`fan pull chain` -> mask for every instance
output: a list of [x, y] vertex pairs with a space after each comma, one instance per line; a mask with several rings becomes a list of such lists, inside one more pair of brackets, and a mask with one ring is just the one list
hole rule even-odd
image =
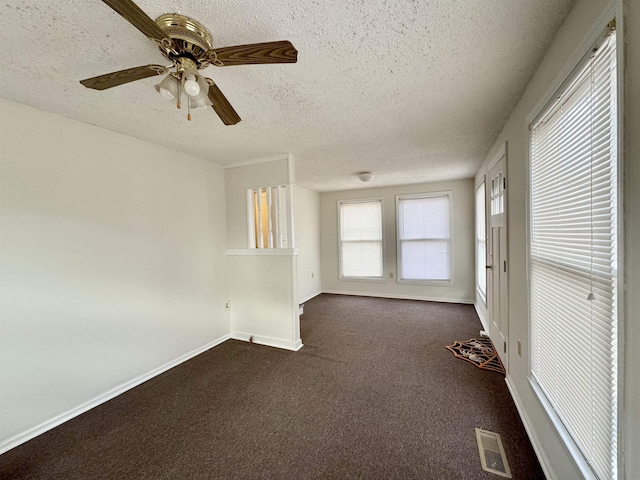
[[181, 75], [180, 82], [180, 88], [178, 89], [177, 96], [177, 108], [180, 109], [181, 109], [181, 93], [184, 86], [184, 77], [185, 76]]
[[190, 121], [191, 121], [190, 107], [191, 101], [192, 100], [188, 99], [187, 106], [188, 111], [187, 120]]

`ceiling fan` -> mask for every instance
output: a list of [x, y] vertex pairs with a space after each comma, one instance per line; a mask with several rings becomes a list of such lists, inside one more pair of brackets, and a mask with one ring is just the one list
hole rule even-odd
[[289, 41], [280, 41], [215, 48], [211, 46], [211, 36], [205, 27], [195, 20], [180, 14], [166, 14], [159, 17], [154, 21], [148, 16], [131, 0], [102, 0], [109, 6], [158, 45], [161, 52], [173, 65], [167, 66], [152, 64], [118, 71], [79, 81], [85, 87], [97, 90], [103, 90], [156, 75], [168, 74], [155, 88], [166, 99], [176, 101], [177, 108], [181, 108], [183, 96], [185, 98], [188, 111], [187, 120], [191, 120], [190, 109], [205, 108], [210, 104], [226, 126], [240, 123], [240, 117], [213, 81], [197, 72], [211, 65], [219, 67], [256, 64], [293, 63], [297, 61], [297, 51]]

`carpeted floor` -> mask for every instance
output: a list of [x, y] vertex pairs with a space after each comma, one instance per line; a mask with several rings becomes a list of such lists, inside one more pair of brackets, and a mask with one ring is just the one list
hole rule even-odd
[[331, 295], [322, 295], [306, 303], [300, 326], [305, 347], [296, 353], [230, 340], [118, 397], [0, 456], [0, 479], [312, 479], [500, 479], [481, 469], [474, 427], [500, 432], [514, 479], [544, 479], [501, 374], [476, 368], [456, 358], [444, 347], [456, 340], [476, 336], [481, 327], [473, 306]]

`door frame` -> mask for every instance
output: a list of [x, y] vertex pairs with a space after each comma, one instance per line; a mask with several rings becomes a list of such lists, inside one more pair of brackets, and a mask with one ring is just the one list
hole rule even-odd
[[[487, 308], [489, 333], [491, 339], [501, 360], [508, 372], [509, 348], [509, 322], [508, 281], [509, 267], [508, 254], [509, 250], [508, 221], [508, 194], [507, 167], [508, 161], [506, 141], [500, 147], [487, 166], [485, 185], [486, 223], [486, 236], [487, 243], [486, 256], [487, 266], [491, 264], [492, 268], [487, 267]], [[494, 247], [491, 208], [491, 186], [492, 180], [491, 171], [504, 158], [503, 175], [504, 180], [503, 191], [504, 208], [502, 215], [502, 227], [504, 232], [503, 253], [504, 269], [500, 262], [500, 251], [498, 257], [497, 263], [494, 254]], [[498, 280], [500, 287], [498, 307], [504, 316], [501, 322], [502, 329], [497, 331], [494, 327], [494, 306], [495, 294], [494, 283], [496, 272], [503, 277]]]

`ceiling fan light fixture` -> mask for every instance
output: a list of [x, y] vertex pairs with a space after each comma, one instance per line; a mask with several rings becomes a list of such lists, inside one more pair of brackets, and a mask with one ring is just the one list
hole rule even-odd
[[205, 99], [203, 98], [195, 98], [191, 97], [193, 98], [189, 98], [190, 106], [191, 109], [205, 109], [209, 106]]
[[185, 74], [184, 90], [189, 96], [194, 97], [198, 96], [200, 92], [200, 86], [197, 81], [197, 74], [190, 72]]
[[199, 86], [200, 90], [198, 96], [197, 94], [196, 98], [203, 98], [207, 100], [208, 102], [208, 96], [209, 84], [208, 84], [206, 79], [202, 75], [198, 75], [197, 78], [197, 82]]
[[171, 73], [164, 78], [160, 84], [155, 85], [155, 89], [159, 92], [162, 97], [168, 100], [174, 100], [178, 93], [178, 81]]
[[168, 90], [164, 88], [159, 88], [158, 90], [162, 97], [168, 100], [172, 100], [175, 99], [175, 96]]
[[199, 87], [199, 92], [194, 96], [189, 95], [190, 104], [191, 108], [205, 108], [201, 105], [208, 106], [212, 105], [212, 104], [208, 97], [208, 93], [209, 85], [203, 76], [199, 75], [196, 77], [196, 81]]

